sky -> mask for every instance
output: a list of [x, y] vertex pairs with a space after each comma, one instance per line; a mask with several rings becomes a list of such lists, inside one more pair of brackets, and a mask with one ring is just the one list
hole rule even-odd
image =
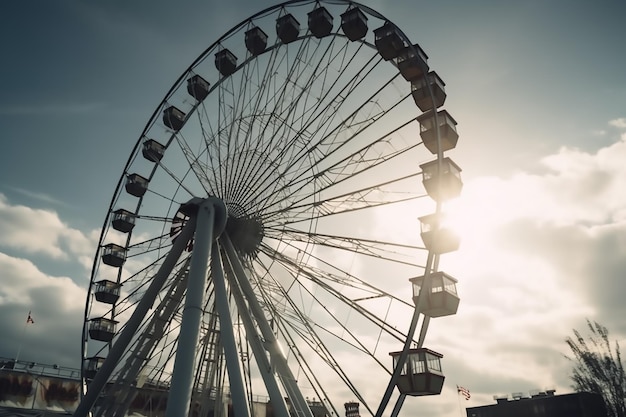
[[[573, 328], [584, 329], [586, 317], [604, 324], [616, 340], [626, 341], [625, 321], [626, 208], [626, 90], [623, 18], [626, 6], [616, 0], [596, 2], [562, 0], [510, 2], [492, 0], [419, 2], [362, 1], [395, 23], [427, 52], [430, 64], [446, 82], [447, 108], [458, 122], [460, 140], [451, 156], [463, 170], [464, 191], [452, 208], [462, 239], [460, 251], [442, 256], [441, 268], [458, 279], [461, 304], [456, 316], [434, 320], [426, 339], [443, 354], [447, 384], [441, 396], [407, 401], [402, 412], [416, 416], [459, 416], [461, 408], [494, 403], [493, 395], [553, 388], [559, 393], [571, 392], [565, 339]], [[91, 265], [109, 202], [128, 155], [148, 119], [174, 81], [203, 50], [236, 23], [274, 3], [266, 1], [136, 1], [78, 2], [60, 1], [11, 2], [0, 16], [0, 49], [4, 54], [0, 72], [0, 123], [3, 132], [0, 165], [0, 356], [62, 365], [79, 366], [80, 332]], [[460, 403], [454, 385], [468, 387], [472, 399]], [[36, 324], [24, 327], [29, 310]]]

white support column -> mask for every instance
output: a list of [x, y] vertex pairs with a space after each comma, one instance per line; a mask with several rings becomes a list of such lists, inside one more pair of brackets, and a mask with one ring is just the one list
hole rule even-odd
[[198, 206], [194, 244], [190, 265], [185, 301], [173, 371], [166, 409], [165, 417], [180, 417], [188, 415], [193, 385], [194, 365], [204, 304], [205, 286], [208, 274], [208, 260], [211, 253], [215, 220], [215, 209], [213, 201], [206, 200]]
[[298, 386], [295, 378], [288, 365], [287, 361], [271, 328], [256, 297], [248, 279], [228, 235], [225, 234], [222, 239], [227, 255], [233, 262], [232, 266], [241, 289], [248, 301], [252, 313], [261, 331], [262, 335], [265, 340], [265, 346], [268, 351], [286, 390], [292, 402], [298, 413], [305, 417], [314, 417], [307, 403]]
[[[231, 285], [231, 292], [233, 293], [238, 310], [246, 331], [246, 336], [251, 348], [270, 398], [274, 411], [277, 417], [290, 417], [287, 405], [278, 385], [270, 362], [268, 358], [261, 338], [250, 314], [239, 286], [235, 283], [229, 281]], [[230, 257], [230, 252], [227, 257], [232, 269], [233, 261]]]
[[89, 386], [87, 391], [74, 413], [74, 417], [86, 417], [95, 403], [111, 374], [115, 368], [146, 314], [153, 304], [158, 294], [192, 236], [195, 228], [195, 218], [191, 218], [182, 230], [152, 281], [117, 339], [111, 348], [102, 366]]
[[217, 243], [213, 248], [211, 258], [211, 270], [215, 292], [216, 305], [220, 322], [220, 331], [222, 344], [224, 352], [229, 379], [234, 413], [235, 417], [250, 417], [251, 413], [247, 398], [239, 361], [239, 358], [230, 311], [221, 260]]

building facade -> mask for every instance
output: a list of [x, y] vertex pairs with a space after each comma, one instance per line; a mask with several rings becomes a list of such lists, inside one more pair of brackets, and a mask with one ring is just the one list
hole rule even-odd
[[529, 396], [515, 395], [511, 398], [505, 397], [496, 399], [496, 404], [467, 408], [467, 417], [607, 417], [607, 413], [603, 399], [600, 395], [586, 392], [558, 395], [554, 395], [554, 390]]

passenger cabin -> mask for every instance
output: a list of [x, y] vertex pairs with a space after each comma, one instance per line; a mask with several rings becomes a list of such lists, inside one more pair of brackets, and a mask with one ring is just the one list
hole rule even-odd
[[88, 379], [93, 379], [97, 373], [104, 363], [105, 359], [104, 357], [93, 357], [85, 359], [87, 362], [85, 368], [85, 377]]
[[460, 238], [452, 229], [442, 224], [441, 219], [442, 215], [434, 214], [424, 216], [419, 218], [421, 225], [421, 237], [426, 249], [436, 254], [441, 254], [456, 251], [460, 245]]
[[220, 73], [224, 77], [228, 76], [235, 72], [237, 65], [237, 57], [228, 49], [223, 49], [215, 54], [215, 64], [216, 68]]
[[405, 47], [402, 52], [398, 55], [397, 60], [398, 69], [404, 78], [408, 81], [414, 81], [421, 77], [428, 72], [427, 56], [418, 44], [413, 44], [415, 45]]
[[174, 106], [170, 106], [163, 111], [163, 122], [165, 126], [171, 129], [176, 132], [180, 130], [184, 124], [186, 114]]
[[317, 38], [321, 38], [327, 36], [331, 33], [333, 26], [333, 16], [329, 13], [325, 7], [317, 7], [312, 11], [308, 13], [308, 24], [310, 32]]
[[113, 228], [118, 231], [125, 233], [131, 232], [135, 225], [135, 214], [131, 212], [124, 209], [118, 209], [113, 212], [113, 214], [111, 223]]
[[209, 93], [210, 83], [200, 76], [196, 74], [191, 77], [187, 80], [187, 89], [188, 93], [198, 101], [202, 101], [206, 98]]
[[[441, 361], [442, 356], [441, 354], [425, 348], [416, 348], [409, 350], [406, 362], [401, 372], [396, 384], [401, 394], [413, 396], [418, 396], [437, 395], [441, 393], [445, 377], [442, 372]], [[395, 368], [402, 352], [392, 352], [393, 363]]]
[[425, 146], [432, 154], [438, 154], [438, 149], [437, 130], [436, 126], [439, 125], [439, 132], [441, 143], [441, 153], [455, 148], [458, 140], [458, 134], [456, 130], [456, 122], [445, 109], [436, 113], [436, 118], [434, 112], [430, 111], [419, 116], [417, 119], [420, 124], [420, 135]]
[[463, 184], [461, 178], [461, 168], [448, 157], [444, 157], [441, 161], [441, 167], [437, 159], [420, 165], [423, 177], [423, 184], [429, 196], [436, 201], [443, 201], [454, 198], [459, 196], [461, 192]]
[[159, 162], [163, 158], [165, 150], [165, 146], [158, 142], [152, 139], [149, 139], [143, 142], [142, 154], [145, 159], [151, 162]]
[[412, 81], [411, 85], [412, 89], [412, 95], [415, 102], [419, 109], [424, 112], [443, 106], [447, 96], [445, 90], [445, 84], [435, 72], [429, 72], [426, 77], [420, 77]]
[[350, 41], [355, 41], [363, 38], [367, 33], [368, 28], [367, 23], [367, 17], [358, 7], [354, 7], [341, 14], [341, 28]]
[[276, 22], [276, 32], [278, 37], [282, 43], [286, 44], [290, 43], [294, 41], [298, 38], [300, 29], [300, 24], [291, 13], [286, 15], [279, 17]]
[[130, 194], [136, 197], [142, 197], [145, 193], [148, 187], [149, 181], [148, 179], [138, 174], [135, 173], [128, 175], [125, 186], [126, 191]]
[[110, 304], [114, 304], [119, 298], [120, 294], [121, 284], [108, 280], [102, 280], [95, 283], [95, 287], [94, 292], [96, 300], [103, 303]]
[[[458, 280], [440, 271], [429, 274], [430, 290], [423, 301], [421, 306], [421, 312], [428, 317], [439, 317], [457, 314], [459, 302], [460, 300], [457, 293], [456, 286]], [[413, 287], [413, 301], [417, 307], [418, 300], [421, 290], [424, 286], [424, 276], [409, 279]]]
[[259, 27], [254, 27], [245, 32], [245, 44], [247, 49], [253, 56], [257, 56], [264, 52], [267, 46], [268, 35]]
[[375, 45], [380, 55], [387, 61], [396, 58], [405, 47], [405, 43], [398, 28], [390, 22], [386, 22], [382, 27], [374, 30], [375, 40]]
[[116, 330], [117, 321], [105, 318], [106, 317], [98, 317], [90, 320], [89, 327], [89, 334], [90, 338], [96, 340], [104, 342], [110, 342], [115, 334]]
[[126, 249], [122, 246], [115, 244], [111, 243], [106, 245], [102, 249], [102, 261], [107, 265], [115, 267], [120, 267], [124, 264], [126, 257]]

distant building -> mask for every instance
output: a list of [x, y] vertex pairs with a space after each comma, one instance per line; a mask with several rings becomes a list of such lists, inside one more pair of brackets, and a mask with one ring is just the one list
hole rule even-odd
[[602, 397], [597, 394], [583, 392], [560, 395], [554, 395], [554, 390], [527, 395], [520, 393], [514, 393], [512, 397], [494, 397], [496, 404], [467, 408], [467, 417], [607, 417], [607, 411]]
[[27, 416], [50, 417], [70, 416], [78, 404], [80, 391], [79, 370], [55, 365], [45, 365], [33, 362], [21, 361], [16, 361], [12, 359], [0, 358], [0, 417], [20, 417]]
[[[16, 361], [12, 359], [0, 358], [0, 417], [58, 417], [71, 416], [79, 404], [80, 370], [71, 368], [25, 361]], [[148, 406], [152, 416], [164, 416], [168, 391], [161, 386], [145, 383], [130, 405], [129, 415], [144, 415]], [[275, 413], [269, 398], [258, 396], [252, 404], [254, 417], [274, 417]], [[328, 412], [322, 401], [307, 399], [307, 403], [314, 417], [328, 417]], [[224, 406], [229, 412], [221, 414], [230, 417], [234, 416], [230, 395], [226, 393]], [[347, 417], [359, 417], [358, 411], [359, 403], [352, 403], [351, 410], [356, 410], [356, 414], [352, 414]], [[212, 404], [205, 417], [215, 415]], [[192, 410], [190, 416], [197, 417], [200, 413], [196, 410]], [[289, 398], [284, 399], [291, 410]], [[290, 414], [295, 416], [295, 411]]]
[[345, 410], [345, 417], [360, 417], [359, 409], [359, 405], [361, 405], [357, 402], [347, 402], [344, 404]]

